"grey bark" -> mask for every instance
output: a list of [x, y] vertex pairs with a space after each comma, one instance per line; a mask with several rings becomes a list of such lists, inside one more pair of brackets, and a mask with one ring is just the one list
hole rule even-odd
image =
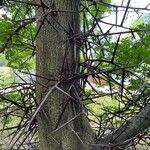
[[[79, 68], [77, 68], [79, 59], [78, 46], [75, 45], [74, 41], [70, 40], [71, 36], [79, 34], [79, 0], [42, 0], [51, 10], [45, 10], [46, 16], [44, 16], [42, 8], [37, 12], [38, 15], [46, 17], [44, 24], [41, 29], [37, 38], [36, 69], [37, 75], [42, 77], [37, 77], [36, 91], [36, 95], [38, 103], [40, 104], [47, 93], [51, 87], [52, 87], [60, 81], [71, 76], [79, 70]], [[74, 81], [70, 83], [61, 83], [59, 86], [60, 89], [53, 88], [55, 89], [50, 93], [38, 115], [37, 119], [38, 119], [39, 136], [40, 146], [40, 150], [58, 150], [62, 149], [67, 150], [71, 150], [88, 149], [88, 147], [91, 143], [93, 139], [93, 132], [85, 115], [82, 111], [79, 100], [76, 105], [73, 100], [68, 97], [65, 93], [71, 94], [78, 93], [77, 85], [78, 81]], [[40, 26], [40, 22], [38, 22], [38, 27]], [[70, 37], [70, 32], [72, 34]], [[61, 115], [63, 111], [63, 115]]]

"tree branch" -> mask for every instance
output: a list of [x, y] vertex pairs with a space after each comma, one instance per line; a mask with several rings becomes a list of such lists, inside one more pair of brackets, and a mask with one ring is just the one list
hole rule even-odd
[[124, 125], [116, 130], [116, 131], [108, 135], [104, 138], [103, 139], [99, 139], [97, 143], [93, 145], [92, 150], [102, 150], [106, 149], [113, 148], [113, 150], [118, 150], [120, 146], [121, 147], [125, 147], [125, 145], [129, 144], [130, 141], [140, 133], [141, 133], [145, 130], [150, 126], [150, 104], [148, 104], [143, 110], [136, 115], [134, 116], [125, 123], [125, 125]]

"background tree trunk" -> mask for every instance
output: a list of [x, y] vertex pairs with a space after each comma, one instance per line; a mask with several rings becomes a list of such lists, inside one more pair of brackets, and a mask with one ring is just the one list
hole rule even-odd
[[143, 110], [136, 115], [132, 117], [132, 118], [127, 121], [126, 122], [123, 126], [119, 128], [114, 132], [112, 134], [108, 134], [105, 138], [101, 139], [94, 145], [92, 150], [104, 150], [111, 149], [116, 150], [125, 149], [125, 147], [137, 136], [141, 137], [140, 136], [140, 134], [144, 132], [148, 127], [149, 129], [150, 121], [150, 105], [148, 104]]
[[[79, 69], [77, 68], [79, 59], [78, 51], [78, 47], [75, 42], [75, 37], [79, 32], [79, 6], [80, 0], [42, 0], [50, 9], [45, 9], [45, 13], [49, 15], [44, 16], [44, 12], [42, 8], [38, 10], [38, 15], [43, 15], [45, 18], [44, 24], [40, 30], [37, 39], [37, 55], [36, 61], [37, 75], [42, 77], [37, 77], [36, 94], [38, 103], [40, 103], [47, 93], [51, 87], [52, 87], [60, 81], [65, 80], [74, 75]], [[71, 150], [88, 149], [88, 145], [92, 142], [93, 138], [93, 133], [85, 114], [82, 111], [81, 102], [75, 98], [79, 96], [80, 92], [77, 87], [78, 81], [68, 82], [67, 81], [59, 84], [60, 89], [54, 89], [52, 93], [48, 97], [37, 117], [38, 121], [39, 133], [40, 149], [43, 150], [60, 150], [58, 149]], [[65, 94], [66, 91], [68, 93], [76, 99], [74, 101]], [[55, 12], [50, 12], [50, 10], [56, 10]], [[37, 26], [40, 27], [40, 21]], [[74, 36], [73, 40], [70, 39]], [[64, 12], [60, 11], [64, 9]], [[75, 118], [71, 121], [69, 120]]]

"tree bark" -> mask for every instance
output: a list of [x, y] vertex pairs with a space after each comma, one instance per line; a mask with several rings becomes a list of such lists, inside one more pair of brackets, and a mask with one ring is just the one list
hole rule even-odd
[[[77, 73], [79, 69], [78, 67], [79, 57], [79, 48], [76, 41], [76, 35], [80, 32], [79, 21], [79, 0], [43, 0], [44, 4], [50, 8], [43, 11], [43, 7], [38, 10], [37, 14], [41, 16], [45, 19], [44, 24], [40, 30], [37, 39], [36, 67], [37, 78], [36, 91], [37, 102], [40, 104], [43, 100], [45, 96], [49, 91], [49, 94], [37, 117], [38, 122], [38, 126], [40, 147], [41, 150], [70, 150], [89, 149], [88, 147], [93, 141], [93, 133], [85, 114], [81, 111], [83, 110], [82, 105], [80, 99], [80, 92], [77, 85], [79, 81], [73, 80], [75, 81], [68, 82], [67, 79]], [[38, 22], [37, 29], [40, 28], [41, 20]], [[53, 91], [50, 94], [49, 90]]]

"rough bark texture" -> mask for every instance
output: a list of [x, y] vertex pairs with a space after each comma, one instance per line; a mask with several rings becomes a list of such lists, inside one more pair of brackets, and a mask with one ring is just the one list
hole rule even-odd
[[[44, 0], [42, 1], [51, 9], [60, 11], [56, 12], [52, 12], [47, 14], [44, 24], [41, 29], [37, 38], [37, 57], [36, 62], [37, 66], [37, 75], [42, 77], [37, 77], [36, 94], [38, 103], [40, 103], [50, 88], [56, 84], [57, 82], [68, 78], [72, 76], [78, 69], [76, 64], [78, 63], [78, 46], [75, 47], [74, 41], [68, 39], [75, 34], [79, 34], [79, 12], [78, 14], [79, 6], [79, 0]], [[75, 116], [81, 113], [82, 109], [79, 100], [75, 104], [69, 97], [59, 90], [55, 89], [48, 97], [37, 117], [38, 121], [39, 132], [40, 150], [61, 150], [59, 149], [67, 150], [81, 150], [88, 149], [88, 145], [92, 142], [93, 138], [93, 133], [86, 117], [85, 114], [80, 115], [72, 121], [58, 130], [56, 129], [65, 123]], [[59, 87], [66, 92], [72, 95], [73, 92], [78, 92], [76, 84], [79, 81], [74, 81], [70, 83], [60, 83]], [[43, 11], [41, 7], [38, 12], [38, 15], [42, 15]], [[49, 12], [51, 10], [45, 10], [45, 13]], [[61, 10], [65, 10], [67, 12], [61, 12]], [[40, 26], [40, 22], [38, 22], [38, 27]], [[76, 12], [69, 12], [74, 11]]]

